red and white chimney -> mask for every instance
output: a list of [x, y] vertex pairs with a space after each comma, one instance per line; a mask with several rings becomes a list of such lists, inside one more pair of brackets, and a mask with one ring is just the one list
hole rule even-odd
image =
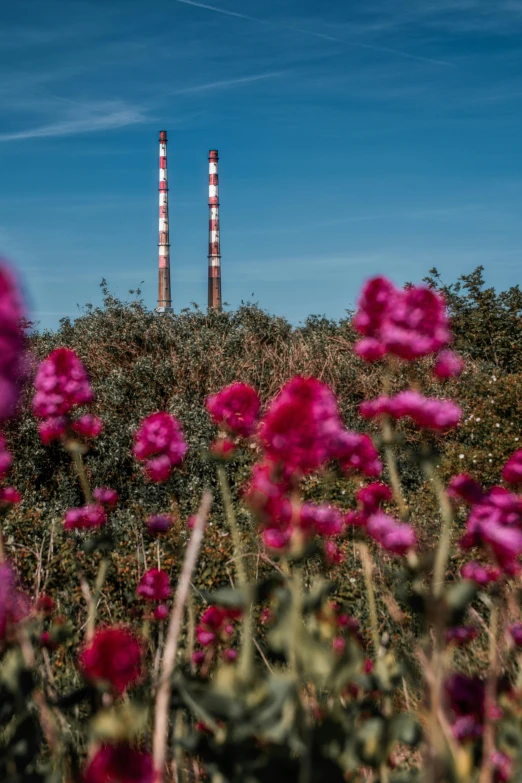
[[172, 312], [170, 273], [170, 253], [169, 230], [168, 195], [167, 152], [167, 131], [160, 131], [159, 136], [159, 230], [158, 253], [158, 305], [156, 309], [159, 313]]
[[208, 307], [218, 311], [222, 310], [221, 287], [221, 266], [219, 208], [218, 156], [218, 150], [209, 150], [209, 240], [208, 263]]

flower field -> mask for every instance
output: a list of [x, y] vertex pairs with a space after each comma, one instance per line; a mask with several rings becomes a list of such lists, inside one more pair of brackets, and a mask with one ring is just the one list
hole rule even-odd
[[499, 294], [484, 287], [480, 270], [446, 287], [434, 270], [424, 283], [399, 289], [384, 276], [366, 281], [355, 311], [339, 323], [313, 316], [299, 329], [248, 304], [231, 314], [188, 310], [170, 319], [148, 312], [139, 298], [120, 303], [103, 285], [104, 307], [88, 306], [74, 324], [64, 318], [57, 332], [30, 332], [16, 278], [5, 264], [0, 269], [0, 753], [0, 780], [42, 783], [193, 783], [454, 782], [496, 783], [522, 780], [522, 618], [521, 614], [522, 498], [522, 293], [516, 288]]

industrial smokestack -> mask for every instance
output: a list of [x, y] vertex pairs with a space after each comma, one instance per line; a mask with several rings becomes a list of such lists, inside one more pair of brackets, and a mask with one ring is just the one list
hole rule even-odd
[[159, 226], [158, 259], [158, 301], [157, 312], [161, 313], [172, 312], [171, 301], [170, 264], [169, 224], [168, 201], [167, 149], [167, 131], [160, 131], [159, 136]]
[[218, 150], [209, 150], [209, 238], [208, 267], [208, 307], [218, 311], [222, 310], [221, 287], [221, 272], [220, 265], [221, 261], [220, 246], [219, 201], [218, 166]]

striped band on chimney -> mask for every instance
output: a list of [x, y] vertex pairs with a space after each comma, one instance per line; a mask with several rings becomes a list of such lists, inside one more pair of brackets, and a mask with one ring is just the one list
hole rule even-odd
[[158, 313], [172, 312], [171, 301], [170, 266], [169, 218], [168, 203], [167, 145], [167, 131], [160, 131], [159, 138], [159, 230], [158, 253], [158, 305], [156, 309]]
[[221, 287], [221, 264], [220, 241], [219, 208], [218, 156], [218, 150], [209, 150], [209, 239], [208, 262], [208, 307], [218, 311], [222, 310]]

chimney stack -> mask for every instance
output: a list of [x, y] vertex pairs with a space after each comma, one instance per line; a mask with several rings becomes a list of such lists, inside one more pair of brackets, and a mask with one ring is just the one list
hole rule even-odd
[[159, 225], [158, 258], [158, 300], [157, 313], [163, 313], [172, 312], [171, 301], [170, 266], [169, 218], [168, 207], [168, 186], [167, 163], [167, 131], [160, 131], [159, 136]]
[[218, 150], [209, 150], [209, 240], [208, 263], [208, 307], [218, 311], [222, 310], [221, 287], [221, 269], [219, 209], [218, 159]]

